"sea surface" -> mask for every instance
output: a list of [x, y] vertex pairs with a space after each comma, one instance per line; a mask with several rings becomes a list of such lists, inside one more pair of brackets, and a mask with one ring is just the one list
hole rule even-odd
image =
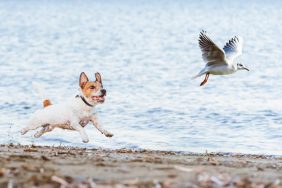
[[[0, 143], [72, 146], [94, 148], [121, 148], [144, 149], [196, 152], [232, 152], [260, 154], [282, 155], [282, 41], [281, 32], [282, 2], [274, 0], [266, 1], [243, 0], [233, 1], [217, 0], [181, 1], [147, 0], [143, 1], [87, 0], [82, 1], [70, 0], [28, 0], [24, 1], [18, 0], [5, 1], [0, 0]], [[86, 72], [90, 79], [94, 79], [94, 73], [98, 71], [102, 74], [104, 86], [107, 90], [106, 102], [95, 109], [104, 128], [113, 133], [114, 138], [106, 138], [90, 124], [85, 128], [91, 142], [83, 144], [78, 132], [58, 129], [37, 139], [33, 137], [34, 130], [21, 137], [19, 132], [26, 124], [29, 117], [37, 109], [42, 108], [42, 102], [32, 87], [33, 81], [45, 87], [44, 93], [56, 104], [73, 97], [79, 93], [78, 79], [82, 71]], [[210, 37], [221, 47], [234, 36], [238, 35], [244, 38], [243, 54], [238, 61], [249, 67], [250, 72], [242, 71], [226, 76], [210, 76], [209, 82], [203, 87], [198, 87], [203, 77], [194, 80], [190, 80], [204, 65], [198, 45], [198, 38], [200, 30], [206, 30]]]

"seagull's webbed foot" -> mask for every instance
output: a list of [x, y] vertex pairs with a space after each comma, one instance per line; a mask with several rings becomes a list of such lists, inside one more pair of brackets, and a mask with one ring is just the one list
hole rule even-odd
[[207, 83], [209, 77], [209, 73], [207, 73], [203, 82], [201, 82], [200, 86], [202, 86]]

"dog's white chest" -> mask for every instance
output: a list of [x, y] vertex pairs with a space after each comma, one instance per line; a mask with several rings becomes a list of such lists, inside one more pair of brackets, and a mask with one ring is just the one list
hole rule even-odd
[[79, 119], [79, 120], [90, 119], [92, 115], [92, 111], [90, 110], [82, 110], [84, 111], [80, 111], [77, 115]]
[[84, 127], [88, 124], [91, 119], [92, 115], [92, 110], [83, 110], [85, 111], [81, 111], [81, 114], [80, 112], [78, 119], [79, 117], [79, 124], [83, 127]]

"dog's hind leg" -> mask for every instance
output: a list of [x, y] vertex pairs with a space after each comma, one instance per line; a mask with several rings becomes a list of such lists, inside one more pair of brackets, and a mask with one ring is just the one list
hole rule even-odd
[[44, 125], [42, 129], [37, 132], [36, 133], [34, 136], [36, 138], [37, 138], [48, 132], [51, 132], [55, 127], [51, 125]]
[[21, 135], [22, 135], [26, 134], [29, 130], [30, 129], [24, 128], [21, 130]]
[[36, 129], [40, 127], [42, 127], [42, 125], [40, 125], [35, 127], [29, 126], [28, 126], [22, 129], [21, 131], [21, 135], [23, 135], [27, 133], [28, 131]]
[[36, 118], [34, 118], [30, 119], [30, 120], [27, 127], [26, 127], [21, 130], [21, 134], [23, 135], [27, 133], [28, 131], [37, 129], [38, 128], [44, 126], [44, 123], [42, 122], [40, 122], [40, 120]]

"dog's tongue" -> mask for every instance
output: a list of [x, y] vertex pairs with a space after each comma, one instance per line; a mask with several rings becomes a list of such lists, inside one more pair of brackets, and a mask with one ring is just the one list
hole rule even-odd
[[101, 96], [93, 96], [92, 98], [96, 100], [103, 99], [105, 97]]

